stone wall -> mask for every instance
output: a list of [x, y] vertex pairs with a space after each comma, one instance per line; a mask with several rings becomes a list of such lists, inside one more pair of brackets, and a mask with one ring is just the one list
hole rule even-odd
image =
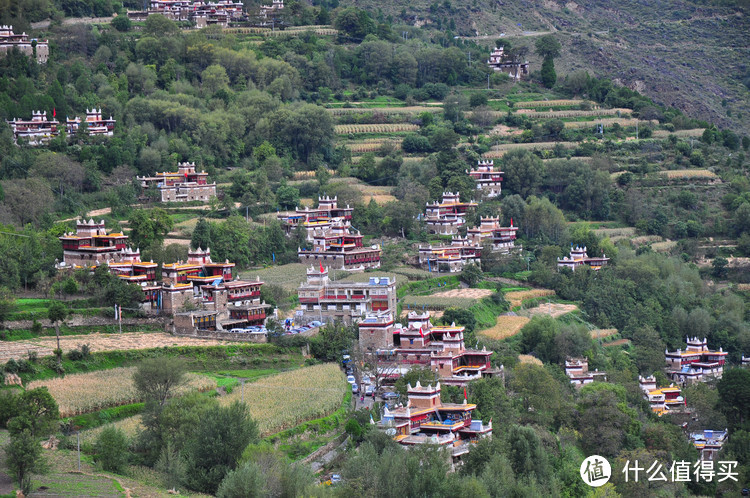
[[[114, 318], [98, 317], [85, 317], [77, 315], [72, 315], [65, 319], [64, 324], [69, 327], [90, 326], [105, 326], [118, 325]], [[152, 325], [156, 328], [164, 328], [166, 324], [171, 320], [167, 317], [156, 317], [152, 318], [122, 318], [122, 325]], [[12, 330], [23, 329], [31, 329], [34, 320], [19, 320], [17, 321], [10, 321], [3, 324], [4, 328]], [[48, 319], [39, 319], [38, 321], [45, 329], [54, 327]]]
[[267, 342], [267, 338], [266, 334], [245, 334], [216, 331], [202, 330], [194, 329], [190, 331], [182, 328], [178, 330], [176, 329], [172, 332], [176, 335], [181, 336], [200, 338], [206, 339], [223, 340], [239, 342], [266, 343]]

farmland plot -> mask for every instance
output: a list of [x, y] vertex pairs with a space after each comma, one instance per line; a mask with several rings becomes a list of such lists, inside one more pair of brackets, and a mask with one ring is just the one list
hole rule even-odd
[[509, 301], [511, 308], [521, 305], [523, 301], [539, 297], [550, 296], [555, 294], [554, 290], [544, 289], [528, 289], [528, 290], [508, 292], [504, 294], [505, 299]]
[[520, 332], [524, 325], [530, 321], [529, 317], [521, 316], [504, 315], [497, 317], [496, 324], [491, 328], [480, 331], [479, 334], [487, 337], [491, 339], [500, 340], [506, 339], [515, 335]]
[[[58, 403], [62, 417], [68, 417], [99, 410], [108, 407], [134, 403], [142, 401], [132, 379], [137, 367], [125, 367], [79, 374], [67, 375], [66, 377], [35, 381], [28, 384], [26, 388], [30, 389], [45, 386]], [[177, 389], [176, 395], [181, 395], [193, 390], [206, 391], [216, 387], [216, 381], [208, 377], [193, 373], [186, 373], [185, 378], [185, 383]]]
[[264, 378], [256, 382], [245, 384], [244, 388], [236, 387], [231, 394], [220, 398], [220, 403], [224, 405], [243, 400], [248, 405], [251, 416], [258, 424], [261, 435], [268, 435], [300, 424], [306, 421], [328, 415], [340, 407], [345, 393], [350, 389], [349, 384], [345, 382], [344, 376], [338, 365], [330, 363], [295, 370]]

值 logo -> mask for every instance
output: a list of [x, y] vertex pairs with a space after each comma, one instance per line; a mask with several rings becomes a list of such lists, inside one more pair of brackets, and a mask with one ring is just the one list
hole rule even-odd
[[611, 467], [606, 458], [598, 455], [591, 455], [582, 462], [580, 469], [580, 474], [583, 481], [590, 486], [595, 487], [601, 486], [607, 483], [611, 476]]

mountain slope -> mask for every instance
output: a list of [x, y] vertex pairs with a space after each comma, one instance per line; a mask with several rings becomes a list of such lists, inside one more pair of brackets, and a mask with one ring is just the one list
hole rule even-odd
[[[563, 45], [563, 54], [556, 63], [559, 76], [581, 68], [599, 76], [608, 76], [648, 95], [658, 102], [678, 107], [690, 115], [745, 133], [750, 127], [750, 73], [750, 1], [644, 0], [618, 2], [603, 0], [558, 1], [554, 0], [476, 0], [459, 3], [446, 0], [441, 3], [416, 0], [406, 5], [402, 1], [346, 0], [342, 4], [352, 3], [362, 8], [392, 16], [394, 22], [442, 29], [455, 25], [455, 33], [489, 47], [502, 33], [516, 45], [527, 45], [531, 48], [536, 35], [553, 31]], [[529, 55], [532, 71], [540, 68], [541, 62], [531, 49]]]

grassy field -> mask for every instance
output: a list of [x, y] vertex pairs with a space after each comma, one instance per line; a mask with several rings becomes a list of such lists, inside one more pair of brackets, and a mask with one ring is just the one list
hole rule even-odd
[[427, 296], [407, 296], [402, 300], [402, 304], [405, 309], [419, 310], [423, 309], [428, 310], [444, 310], [451, 307], [465, 308], [469, 308], [477, 302], [477, 299], [470, 298], [446, 297], [442, 297], [429, 295]]

